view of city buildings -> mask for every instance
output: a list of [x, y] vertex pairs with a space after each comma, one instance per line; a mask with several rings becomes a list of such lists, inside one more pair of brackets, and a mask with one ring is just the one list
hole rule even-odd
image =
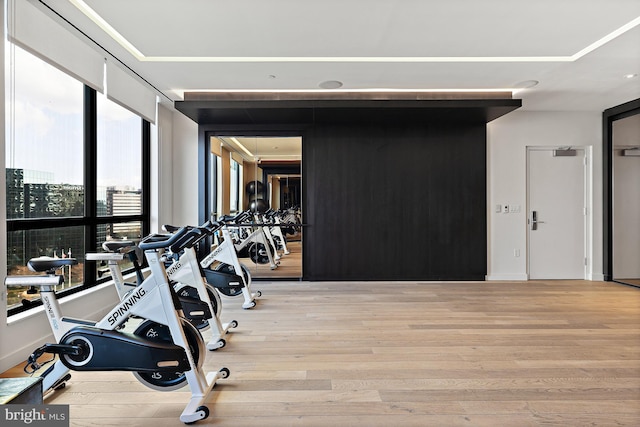
[[[20, 169], [6, 168], [7, 198], [7, 219], [54, 218], [81, 217], [84, 213], [84, 189], [82, 185], [55, 184], [47, 183], [54, 181], [52, 174], [42, 173]], [[84, 259], [84, 227], [66, 227], [62, 228], [9, 232], [7, 236], [8, 256], [8, 273], [12, 275], [12, 270], [23, 268], [30, 258], [41, 256], [76, 257], [80, 261]], [[99, 216], [112, 216], [133, 215], [141, 213], [141, 189], [107, 187], [98, 191], [97, 212]], [[140, 237], [140, 224], [136, 223], [106, 224], [99, 227], [97, 238], [98, 244], [109, 239], [123, 238], [136, 239]]]

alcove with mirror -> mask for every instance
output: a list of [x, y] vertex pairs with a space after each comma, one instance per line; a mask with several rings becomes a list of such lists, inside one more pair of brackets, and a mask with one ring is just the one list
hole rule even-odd
[[210, 155], [207, 180], [209, 184], [209, 211], [212, 219], [228, 216], [240, 216], [237, 224], [229, 226], [241, 262], [250, 270], [253, 279], [300, 279], [302, 275], [302, 177], [301, 169], [302, 138], [298, 136], [266, 136], [216, 135], [209, 137]]

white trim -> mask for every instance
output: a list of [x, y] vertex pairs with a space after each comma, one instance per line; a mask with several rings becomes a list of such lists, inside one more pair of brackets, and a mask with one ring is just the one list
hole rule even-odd
[[527, 281], [528, 279], [527, 274], [517, 273], [510, 274], [496, 274], [484, 276], [487, 281]]

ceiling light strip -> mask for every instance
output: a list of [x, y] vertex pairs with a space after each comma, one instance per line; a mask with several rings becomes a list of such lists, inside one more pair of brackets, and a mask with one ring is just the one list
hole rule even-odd
[[475, 93], [490, 92], [511, 92], [515, 90], [524, 89], [522, 88], [476, 88], [464, 89], [460, 88], [444, 89], [430, 89], [382, 88], [363, 88], [361, 89], [276, 89], [278, 90], [270, 89], [189, 89], [189, 92], [222, 93], [236, 92], [243, 93], [352, 93], [373, 93], [377, 92], [408, 93], [416, 92], [421, 93], [460, 93], [471, 92]]
[[573, 56], [547, 56], [525, 57], [274, 57], [208, 57], [150, 56], [145, 56], [137, 59], [144, 62], [201, 62], [224, 63], [269, 63], [273, 62], [284, 63], [397, 63], [478, 63], [501, 62], [569, 62], [574, 61]]
[[254, 156], [236, 137], [230, 137], [232, 138], [228, 138], [232, 141], [241, 149], [248, 155], [251, 157], [255, 157]]
[[139, 60], [144, 60], [145, 56], [131, 43], [108, 23], [96, 12], [82, 0], [69, 0], [71, 3], [89, 18], [104, 31], [117, 42]]
[[574, 61], [597, 49], [605, 44], [639, 25], [640, 25], [640, 17], [637, 18], [617, 29], [571, 56], [573, 62]]

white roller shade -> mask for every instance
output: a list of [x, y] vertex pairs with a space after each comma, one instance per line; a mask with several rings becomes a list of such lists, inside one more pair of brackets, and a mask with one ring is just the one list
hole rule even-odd
[[14, 0], [9, 2], [9, 7], [7, 21], [10, 41], [53, 65], [87, 85], [100, 92], [104, 92], [104, 55], [86, 43], [76, 35], [27, 0]]
[[126, 72], [118, 65], [111, 60], [107, 60], [107, 67], [106, 75], [107, 85], [107, 97], [125, 108], [139, 115], [150, 122], [154, 124], [156, 119], [157, 97], [155, 93], [145, 85], [135, 78]]

